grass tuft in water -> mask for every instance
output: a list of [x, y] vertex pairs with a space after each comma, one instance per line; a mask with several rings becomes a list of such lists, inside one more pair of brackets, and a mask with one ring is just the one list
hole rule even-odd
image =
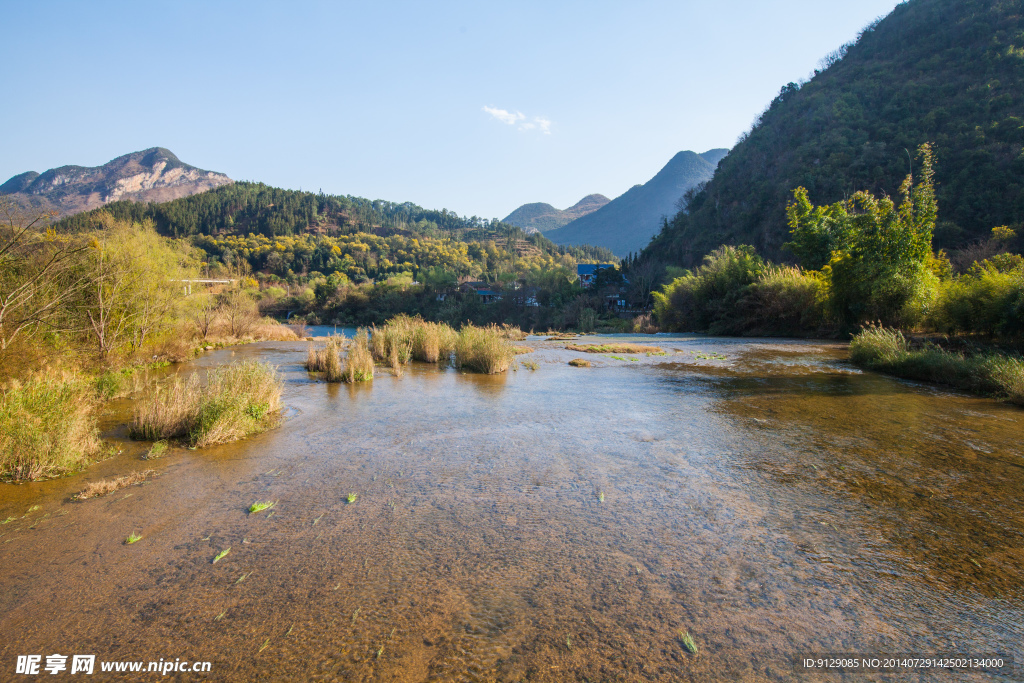
[[86, 500], [90, 498], [105, 496], [127, 486], [135, 485], [144, 483], [150, 475], [154, 474], [155, 470], [145, 470], [114, 478], [102, 480], [88, 484], [84, 489], [75, 496], [79, 500]]
[[369, 337], [366, 328], [359, 328], [356, 336], [349, 348], [342, 374], [342, 381], [349, 383], [355, 383], [373, 380], [374, 370], [374, 360], [369, 348]]
[[124, 541], [125, 544], [133, 544], [137, 542], [142, 539], [142, 535], [132, 532]]
[[505, 372], [511, 366], [515, 356], [515, 351], [505, 335], [507, 331], [495, 325], [480, 327], [467, 324], [460, 329], [455, 346], [455, 366], [484, 374], [494, 374]]
[[688, 631], [679, 631], [679, 637], [685, 649], [690, 653], [695, 655], [698, 654], [698, 648], [694, 640]]
[[612, 343], [608, 344], [588, 344], [584, 345], [568, 344], [564, 347], [568, 350], [581, 352], [607, 354], [612, 353], [641, 353], [662, 354], [663, 350], [659, 347], [627, 343]]
[[168, 449], [168, 442], [165, 440], [155, 441], [147, 453], [143, 457], [143, 459], [155, 459], [160, 457], [165, 454]]
[[164, 387], [155, 389], [138, 403], [130, 431], [133, 438], [150, 439], [184, 438], [195, 448], [234, 441], [266, 430], [275, 425], [281, 405], [281, 381], [275, 367], [256, 361], [242, 361], [211, 370], [205, 385], [201, 385], [198, 376], [194, 374], [187, 379], [176, 377]]
[[218, 553], [214, 559], [213, 558], [212, 564], [216, 564], [220, 560], [222, 559], [230, 553], [231, 547], [225, 549]]
[[356, 493], [351, 493], [347, 495], [346, 502], [349, 504], [355, 503], [358, 497]]
[[591, 367], [592, 365], [590, 361], [585, 359], [579, 358], [569, 360], [568, 365], [575, 367]]
[[535, 362], [531, 361], [521, 361], [522, 366], [532, 371], [535, 371], [539, 369], [539, 364]]
[[252, 504], [249, 509], [249, 513], [258, 513], [271, 508], [275, 505], [275, 501], [262, 501], [264, 502], [257, 501]]
[[599, 502], [602, 503], [605, 501], [605, 493], [601, 490], [598, 495]]

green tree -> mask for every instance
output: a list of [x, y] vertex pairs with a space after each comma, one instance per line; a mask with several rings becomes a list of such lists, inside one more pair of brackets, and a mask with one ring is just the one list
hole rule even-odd
[[786, 245], [807, 269], [821, 269], [828, 285], [831, 308], [841, 323], [851, 326], [871, 320], [879, 320], [886, 324], [905, 325], [917, 323], [935, 295], [937, 279], [932, 270], [932, 237], [938, 212], [933, 183], [933, 157], [931, 147], [927, 142], [918, 149], [922, 168], [916, 185], [912, 175], [907, 176], [900, 187], [900, 201], [898, 205], [889, 197], [876, 198], [868, 192], [858, 192], [848, 199], [825, 207], [816, 207], [810, 203], [805, 187], [797, 188], [787, 210], [792, 239]]

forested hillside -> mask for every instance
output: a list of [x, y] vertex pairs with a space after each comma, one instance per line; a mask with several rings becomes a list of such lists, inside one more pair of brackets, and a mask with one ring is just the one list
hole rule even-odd
[[935, 234], [936, 248], [957, 248], [988, 235], [994, 226], [1024, 223], [1024, 26], [1024, 9], [1020, 0], [910, 0], [867, 28], [855, 40], [826, 58], [810, 82], [787, 84], [720, 165], [712, 181], [688, 197], [688, 209], [680, 212], [646, 250], [649, 256], [691, 267], [720, 244], [751, 244], [768, 258], [794, 258], [782, 249], [788, 238], [785, 208], [797, 186], [805, 187], [814, 203], [837, 202], [860, 190], [895, 195], [911, 166], [910, 155], [922, 142], [934, 143], [939, 214]]
[[209, 263], [229, 268], [245, 261], [251, 269], [284, 279], [303, 280], [337, 273], [355, 282], [382, 279], [398, 275], [421, 276], [427, 269], [438, 269], [454, 277], [467, 276], [497, 279], [513, 273], [554, 268], [573, 268], [576, 261], [615, 262], [614, 256], [606, 249], [587, 247], [559, 247], [539, 234], [528, 235], [520, 228], [498, 221], [461, 217], [447, 210], [428, 210], [416, 205], [280, 189], [257, 183], [242, 182], [166, 203], [113, 202], [99, 210], [68, 217], [54, 225], [57, 231], [82, 231], [96, 228], [105, 213], [122, 222], [141, 223], [151, 219], [160, 234], [178, 238], [187, 237], [206, 252]]

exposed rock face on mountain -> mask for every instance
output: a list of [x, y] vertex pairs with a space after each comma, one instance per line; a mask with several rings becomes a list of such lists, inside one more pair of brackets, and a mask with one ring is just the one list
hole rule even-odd
[[533, 203], [522, 205], [506, 217], [503, 221], [522, 228], [528, 231], [532, 229], [541, 232], [556, 229], [576, 219], [599, 209], [611, 200], [600, 194], [592, 194], [585, 197], [567, 210], [560, 210], [547, 203]]
[[701, 154], [686, 150], [676, 154], [656, 176], [643, 185], [637, 185], [598, 209], [544, 235], [558, 244], [589, 244], [608, 248], [621, 257], [644, 248], [661, 227], [663, 217], [671, 217], [678, 211], [677, 204], [687, 190], [711, 178], [719, 161], [729, 152], [725, 149], [714, 149]]
[[205, 170], [183, 163], [169, 150], [157, 147], [121, 156], [99, 167], [64, 166], [48, 170], [41, 174], [32, 171], [16, 175], [0, 186], [0, 193], [9, 195], [25, 209], [54, 209], [62, 215], [68, 215], [98, 207], [113, 201], [124, 200], [163, 202], [187, 196], [232, 183], [231, 179], [223, 174]]

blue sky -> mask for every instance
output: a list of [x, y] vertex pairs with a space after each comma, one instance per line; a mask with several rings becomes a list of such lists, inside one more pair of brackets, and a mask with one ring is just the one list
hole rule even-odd
[[416, 203], [484, 217], [502, 217], [521, 204], [541, 200], [563, 209], [593, 191], [613, 197], [650, 178], [678, 151], [730, 147], [785, 83], [807, 77], [824, 55], [855, 36], [871, 20], [892, 10], [896, 0], [740, 0], [652, 2], [434, 2], [7, 2], [4, 11], [4, 41], [0, 42], [5, 106], [0, 106], [0, 182], [20, 172], [70, 164], [96, 166], [124, 153], [155, 146], [168, 147], [186, 163], [271, 185]]

